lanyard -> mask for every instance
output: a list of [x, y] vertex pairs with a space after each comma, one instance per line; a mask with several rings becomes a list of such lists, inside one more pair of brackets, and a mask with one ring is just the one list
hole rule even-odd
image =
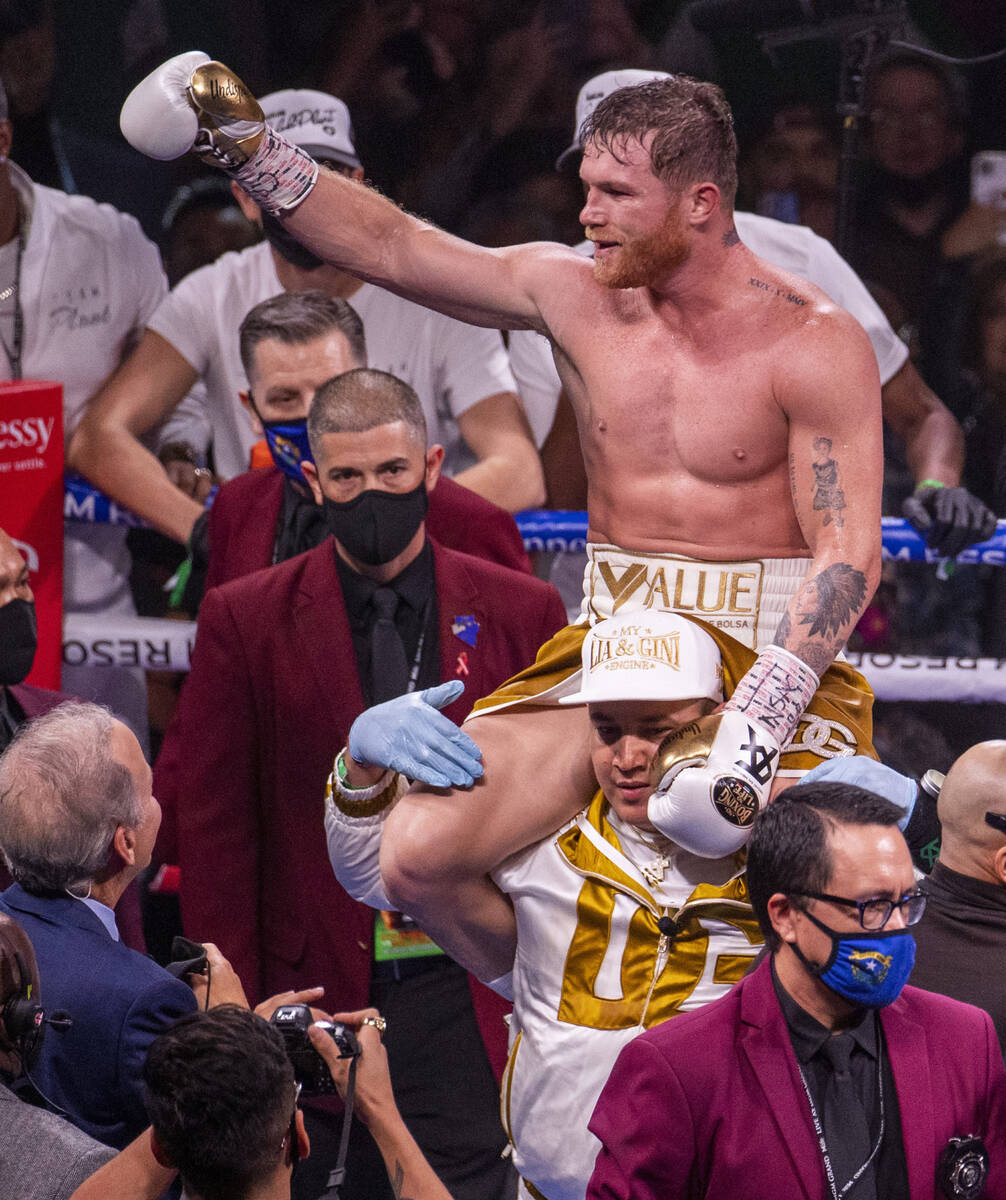
[[17, 207], [19, 222], [15, 277], [14, 282], [0, 293], [0, 302], [5, 301], [13, 294], [14, 302], [13, 325], [13, 341], [10, 346], [0, 333], [0, 341], [9, 360], [12, 380], [22, 379], [23, 315], [21, 300], [21, 268], [26, 239], [25, 234], [25, 217], [19, 201]]
[[426, 635], [426, 630], [430, 613], [430, 601], [428, 600], [423, 610], [421, 630], [413, 663], [410, 672], [407, 689], [407, 693], [411, 693], [415, 690], [418, 680], [421, 664], [422, 653]]
[[836, 1184], [822, 1124], [805, 1076], [799, 1062], [797, 1065], [807, 1098], [814, 1127], [823, 1161], [827, 1181], [833, 1200], [839, 1200], [848, 1193], [871, 1164], [878, 1153], [884, 1136], [885, 1120], [883, 1085], [880, 1048], [878, 1045], [877, 1064], [877, 1082], [880, 1110], [880, 1127], [876, 1141], [868, 1157], [849, 1180], [839, 1190]]

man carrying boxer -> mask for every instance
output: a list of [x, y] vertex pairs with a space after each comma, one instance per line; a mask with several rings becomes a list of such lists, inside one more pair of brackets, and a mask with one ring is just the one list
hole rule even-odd
[[[506, 970], [504, 943], [494, 949], [473, 909], [502, 900], [482, 877], [504, 858], [556, 828], [592, 791], [583, 713], [549, 706], [563, 690], [574, 691], [585, 622], [655, 606], [696, 614], [760, 652], [721, 714], [698, 723], [693, 739], [681, 742], [681, 770], [650, 799], [649, 820], [674, 840], [683, 811], [704, 813], [710, 845], [721, 852], [727, 833], [742, 845], [747, 827], [724, 817], [712, 793], [726, 785], [763, 803], [784, 751], [824, 673], [844, 716], [814, 736], [833, 743], [868, 715], [870, 696], [864, 681], [834, 659], [872, 594], [879, 574], [881, 453], [879, 384], [875, 359], [863, 330], [813, 286], [760, 260], [741, 243], [732, 222], [736, 150], [729, 108], [716, 86], [679, 78], [619, 90], [603, 100], [587, 123], [581, 173], [587, 196], [580, 218], [597, 249], [592, 263], [565, 247], [545, 243], [488, 250], [461, 241], [407, 215], [372, 190], [323, 170], [265, 125], [254, 99], [230, 71], [195, 51], [169, 61], [134, 90], [123, 109], [122, 128], [134, 146], [167, 159], [192, 149], [231, 172], [242, 187], [324, 260], [450, 315], [492, 327], [537, 330], [549, 337], [564, 386], [576, 411], [588, 477], [591, 556], [584, 623], [561, 633], [540, 653], [533, 672], [514, 681], [486, 705], [524, 703], [524, 708], [471, 725], [486, 764], [480, 785], [463, 799], [419, 792], [395, 808], [382, 849], [385, 884], [404, 909], [427, 924], [426, 899], [451, 888], [453, 919], [432, 929], [438, 941], [471, 959], [469, 939], [478, 939], [486, 978]], [[814, 470], [816, 438], [830, 438], [841, 511], [822, 506]], [[510, 799], [515, 772], [524, 778], [533, 763], [535, 798], [530, 804]], [[450, 780], [468, 785], [473, 776], [461, 769]]]
[[[762, 941], [745, 889], [743, 853], [700, 857], [661, 835], [647, 819], [651, 777], [671, 735], [710, 712], [724, 698], [724, 676], [736, 674], [731, 638], [674, 613], [653, 611], [597, 622], [583, 638], [581, 688], [561, 702], [587, 709], [590, 761], [596, 781], [593, 798], [564, 829], [521, 851], [493, 871], [492, 879], [513, 905], [511, 946], [512, 976], [496, 982], [501, 991], [511, 984], [514, 1008], [509, 1030], [509, 1062], [503, 1078], [501, 1111], [522, 1183], [517, 1199], [582, 1200], [599, 1144], [586, 1126], [620, 1049], [648, 1028], [721, 997], [751, 968]], [[385, 903], [379, 868], [380, 839], [405, 784], [393, 774], [361, 788], [354, 753], [341, 750], [327, 787], [325, 823], [330, 861], [340, 884], [356, 899], [378, 909]], [[385, 730], [389, 704], [367, 710], [353, 722], [348, 742], [355, 752]], [[447, 683], [430, 700], [439, 701], [458, 685]]]

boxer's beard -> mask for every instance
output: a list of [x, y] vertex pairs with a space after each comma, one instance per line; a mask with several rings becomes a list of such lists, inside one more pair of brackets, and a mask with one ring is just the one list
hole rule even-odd
[[673, 209], [668, 214], [663, 225], [652, 233], [640, 235], [622, 243], [616, 261], [594, 261], [594, 270], [597, 283], [612, 289], [622, 289], [656, 285], [683, 265], [689, 256], [691, 247], [683, 223]]

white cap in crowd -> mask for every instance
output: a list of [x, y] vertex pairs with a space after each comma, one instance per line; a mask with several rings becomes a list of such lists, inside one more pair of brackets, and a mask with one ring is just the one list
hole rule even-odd
[[361, 166], [352, 138], [352, 127], [348, 109], [344, 102], [331, 95], [311, 89], [286, 89], [265, 95], [259, 101], [269, 125], [316, 158], [333, 160], [355, 168]]
[[603, 98], [620, 89], [658, 80], [671, 79], [671, 75], [665, 72], [631, 68], [607, 71], [592, 78], [585, 83], [578, 93], [572, 143], [556, 160], [556, 169], [561, 170], [576, 156], [581, 153], [583, 145], [580, 134], [583, 124]]
[[697, 624], [678, 614], [653, 610], [624, 617], [613, 617], [597, 623], [587, 632], [582, 649], [582, 674], [580, 691], [559, 699], [558, 704], [566, 705], [613, 701], [667, 701], [706, 698], [719, 702], [722, 698], [722, 668], [720, 651], [714, 639]]

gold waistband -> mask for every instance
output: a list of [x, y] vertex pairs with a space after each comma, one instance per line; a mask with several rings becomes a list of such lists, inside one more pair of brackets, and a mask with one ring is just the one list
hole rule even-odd
[[806, 574], [811, 558], [761, 559], [715, 562], [700, 560], [677, 554], [636, 552], [602, 544], [588, 544], [584, 582], [584, 599], [580, 617], [591, 624], [615, 615], [656, 609], [697, 616], [727, 633], [751, 648], [758, 648], [772, 639], [781, 617]]

